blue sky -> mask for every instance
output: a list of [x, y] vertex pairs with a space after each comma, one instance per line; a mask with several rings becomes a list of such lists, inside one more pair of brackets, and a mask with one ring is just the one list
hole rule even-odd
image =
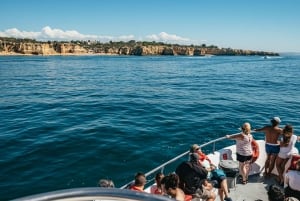
[[0, 36], [35, 38], [39, 40], [97, 40], [102, 42], [113, 41], [126, 41], [130, 40], [143, 41], [160, 41], [168, 43], [217, 45], [218, 47], [281, 52], [300, 52], [300, 0], [205, 0], [89, 0], [1, 0], [0, 25]]

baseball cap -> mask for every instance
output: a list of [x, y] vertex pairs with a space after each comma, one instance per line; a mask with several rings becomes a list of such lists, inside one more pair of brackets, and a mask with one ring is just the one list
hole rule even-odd
[[282, 120], [278, 117], [273, 117], [272, 120], [278, 123], [282, 122], [280, 121]]

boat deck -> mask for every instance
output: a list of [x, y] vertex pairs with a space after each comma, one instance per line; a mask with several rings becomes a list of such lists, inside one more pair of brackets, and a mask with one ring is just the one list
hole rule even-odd
[[[237, 182], [235, 186], [236, 187], [230, 188], [230, 192], [229, 194], [233, 201], [254, 201], [258, 200], [267, 201], [268, 197], [267, 193], [268, 189], [271, 184], [276, 184], [275, 176], [269, 177], [263, 177], [262, 175], [256, 174], [257, 175], [253, 175], [249, 176], [249, 180], [247, 184], [245, 185], [241, 184], [238, 180]], [[218, 195], [216, 201], [220, 201], [220, 199]]]

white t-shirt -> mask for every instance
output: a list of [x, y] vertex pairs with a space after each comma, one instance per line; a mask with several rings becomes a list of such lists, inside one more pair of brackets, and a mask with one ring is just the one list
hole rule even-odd
[[202, 166], [203, 167], [206, 169], [209, 169], [210, 168], [210, 164], [208, 160], [204, 159], [203, 161], [200, 161], [200, 163]]
[[207, 177], [209, 179], [211, 176], [211, 166], [209, 161], [205, 159], [201, 161], [200, 162], [200, 163], [204, 169], [205, 168], [208, 172]]
[[297, 138], [299, 138], [295, 135], [292, 135], [289, 143], [288, 146], [284, 147], [280, 147], [280, 151], [278, 155], [280, 158], [285, 159], [290, 157], [293, 153], [292, 154], [293, 148], [294, 146], [295, 148], [295, 143], [297, 142]]

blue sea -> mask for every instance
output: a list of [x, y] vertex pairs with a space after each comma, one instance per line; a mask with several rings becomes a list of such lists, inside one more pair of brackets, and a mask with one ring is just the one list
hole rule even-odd
[[[225, 135], [239, 132], [239, 128], [243, 122], [250, 122], [254, 129], [269, 124], [270, 117], [279, 116], [282, 120], [282, 127], [286, 124], [293, 124], [296, 134], [300, 134], [300, 55], [286, 55], [265, 59], [259, 56], [223, 56], [201, 57], [169, 56], [145, 57], [125, 56], [0, 56], [0, 65], [0, 200], [8, 200], [28, 195], [61, 189], [80, 187], [96, 187], [99, 179], [104, 178], [112, 179], [118, 188], [132, 180], [136, 171], [146, 172], [188, 150], [190, 145], [194, 143], [201, 144]], [[263, 138], [263, 133], [253, 134], [257, 138]]]

